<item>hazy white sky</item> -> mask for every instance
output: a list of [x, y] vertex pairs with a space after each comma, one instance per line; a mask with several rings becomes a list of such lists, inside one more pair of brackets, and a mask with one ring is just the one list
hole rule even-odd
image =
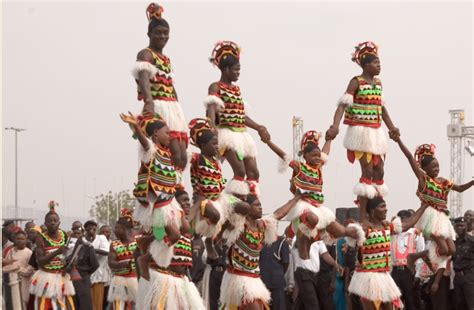
[[[251, 104], [250, 116], [268, 127], [275, 142], [291, 152], [291, 119], [293, 115], [304, 116], [305, 130], [325, 131], [331, 122], [338, 98], [342, 95], [350, 78], [360, 73], [360, 69], [349, 59], [356, 43], [371, 39], [379, 45], [382, 68], [381, 76], [388, 108], [406, 143], [411, 149], [422, 143], [436, 143], [442, 176], [449, 177], [449, 144], [445, 133], [449, 118], [448, 109], [466, 109], [466, 124], [473, 125], [472, 71], [472, 2], [377, 3], [373, 2], [324, 3], [320, 2], [166, 2], [164, 15], [171, 25], [171, 36], [165, 51], [174, 65], [177, 91], [187, 119], [204, 116], [203, 102], [209, 83], [218, 80], [219, 72], [207, 60], [216, 41], [225, 39], [237, 41], [242, 46], [240, 86], [245, 100]], [[129, 111], [138, 112], [142, 106], [136, 99], [136, 87], [130, 71], [138, 51], [147, 45], [145, 8], [148, 2], [7, 2], [3, 2], [3, 125], [27, 128], [19, 137], [19, 206], [45, 209], [50, 198], [59, 201], [62, 214], [85, 218], [92, 201], [86, 197], [112, 190], [132, 189], [137, 170], [137, 148], [128, 127], [119, 120], [119, 113]], [[332, 209], [341, 206], [353, 206], [352, 188], [359, 176], [359, 166], [348, 164], [342, 144], [345, 127], [341, 124], [341, 133], [333, 144], [329, 164], [324, 171], [326, 205]], [[416, 181], [407, 161], [391, 140], [386, 165], [386, 181], [391, 190], [388, 198], [390, 215], [403, 208], [415, 208], [420, 204], [415, 195]], [[269, 212], [288, 199], [290, 171], [283, 175], [277, 174], [277, 157], [263, 144], [258, 142], [264, 211]], [[14, 204], [14, 133], [2, 131], [3, 207]], [[473, 174], [472, 158], [466, 156], [465, 181], [470, 180]], [[465, 207], [472, 206], [474, 194], [472, 189], [464, 198]], [[224, 163], [226, 178], [232, 177], [229, 164]]]

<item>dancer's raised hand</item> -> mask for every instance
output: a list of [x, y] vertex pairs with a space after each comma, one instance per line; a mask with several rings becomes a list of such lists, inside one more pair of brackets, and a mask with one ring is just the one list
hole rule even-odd
[[138, 125], [138, 121], [136, 117], [135, 117], [129, 110], [128, 115], [122, 113], [121, 115], [120, 113], [120, 118], [126, 123], [130, 124], [131, 125]]

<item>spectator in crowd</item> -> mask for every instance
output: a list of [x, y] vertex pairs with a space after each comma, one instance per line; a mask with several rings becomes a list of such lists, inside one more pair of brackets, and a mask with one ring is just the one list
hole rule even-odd
[[11, 287], [9, 298], [11, 302], [11, 308], [7, 309], [17, 310], [21, 310], [25, 308], [28, 302], [29, 296], [29, 288], [31, 280], [31, 276], [33, 275], [34, 271], [33, 267], [28, 264], [32, 253], [30, 249], [26, 247], [27, 239], [26, 233], [20, 230], [14, 233], [14, 245], [6, 249], [3, 258], [12, 261], [12, 263], [7, 265], [2, 268], [2, 272], [8, 274], [8, 278], [9, 282], [5, 283]]
[[[411, 228], [406, 231], [392, 236], [391, 241], [391, 248], [392, 270], [391, 275], [400, 290], [402, 294], [402, 300], [407, 310], [416, 310], [415, 303], [414, 276], [407, 266], [407, 259], [409, 254], [420, 252], [424, 250], [424, 238], [418, 234], [416, 229]], [[405, 221], [413, 215], [409, 210], [402, 210], [397, 213], [403, 223]]]
[[271, 294], [271, 299], [270, 310], [285, 310], [286, 306], [285, 301], [285, 289], [286, 285], [285, 280], [285, 274], [288, 268], [289, 264], [290, 248], [285, 236], [279, 236], [277, 240], [270, 245], [265, 245], [260, 252], [260, 261], [259, 263], [261, 279]]
[[75, 309], [80, 310], [88, 310], [92, 309], [91, 286], [91, 281], [90, 277], [97, 269], [99, 265], [95, 251], [92, 245], [84, 239], [84, 231], [82, 227], [78, 227], [76, 222], [76, 225], [73, 225], [72, 238], [76, 239], [75, 245], [71, 255], [67, 259], [68, 263], [66, 269], [71, 276], [76, 294], [74, 298]]
[[207, 256], [206, 261], [206, 267], [203, 278], [202, 289], [202, 293], [201, 295], [206, 305], [209, 310], [219, 310], [219, 304], [220, 290], [223, 276], [227, 266], [227, 253], [228, 247], [225, 243], [225, 239], [221, 239], [213, 241], [211, 238], [206, 238], [205, 243]]
[[111, 274], [108, 265], [108, 256], [110, 245], [110, 243], [104, 235], [97, 235], [97, 222], [90, 220], [84, 224], [85, 232], [85, 239], [93, 246], [99, 265], [97, 269], [91, 276], [91, 280], [92, 288], [91, 286], [92, 310], [101, 310], [104, 304], [105, 286], [110, 282]]
[[294, 275], [297, 288], [297, 295], [295, 309], [302, 310], [317, 310], [322, 309], [320, 301], [323, 294], [328, 294], [328, 287], [321, 287], [318, 283], [318, 279], [317, 275], [320, 270], [320, 257], [340, 273], [343, 274], [343, 268], [337, 264], [328, 252], [326, 247], [323, 241], [313, 242], [310, 247], [310, 259], [301, 259], [298, 252], [298, 239], [296, 245], [292, 251], [292, 257], [294, 261], [294, 266], [296, 269]]
[[468, 234], [467, 229], [468, 221], [463, 217], [459, 217], [454, 220], [455, 226], [454, 226], [457, 236], [455, 242], [456, 248], [456, 252], [453, 258], [453, 268], [455, 272], [454, 285], [456, 310], [469, 310], [474, 309], [474, 237]]
[[467, 210], [464, 215], [465, 221], [466, 219], [467, 229], [467, 234], [474, 236], [474, 210]]
[[110, 242], [112, 233], [112, 230], [110, 226], [108, 225], [103, 225], [100, 227], [99, 234], [100, 235], [104, 235], [109, 242]]

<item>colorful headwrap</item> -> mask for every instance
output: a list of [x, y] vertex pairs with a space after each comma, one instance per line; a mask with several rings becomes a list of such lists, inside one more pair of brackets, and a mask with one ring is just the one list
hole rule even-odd
[[161, 19], [162, 17], [162, 13], [164, 12], [164, 8], [163, 7], [156, 3], [150, 3], [147, 8], [146, 11], [147, 18], [149, 22], [153, 19]]
[[151, 137], [152, 133], [148, 132], [151, 130], [151, 126], [152, 124], [156, 127], [153, 129], [159, 129], [165, 126], [166, 122], [163, 120], [159, 114], [154, 114], [147, 112], [145, 112], [137, 117], [138, 123], [139, 125], [142, 129], [145, 134], [149, 137]]
[[415, 154], [415, 158], [419, 165], [420, 164], [421, 166], [421, 161], [422, 161], [424, 157], [428, 156], [435, 157], [436, 146], [433, 144], [422, 144], [416, 148]]
[[319, 141], [321, 134], [313, 130], [306, 132], [303, 137], [301, 142], [300, 151], [302, 153], [304, 153], [305, 148], [310, 144], [308, 143], [313, 143], [316, 147], [319, 145]]
[[198, 146], [209, 141], [210, 141], [215, 134], [213, 132], [211, 127], [209, 123], [206, 119], [198, 118], [196, 118], [190, 121], [188, 126], [190, 130], [190, 134], [191, 144]]
[[132, 210], [130, 209], [125, 208], [121, 208], [120, 212], [120, 216], [117, 222], [118, 223], [128, 228], [133, 228], [134, 224], [134, 221], [132, 215]]
[[220, 41], [216, 43], [211, 56], [209, 59], [214, 65], [219, 66], [221, 60], [226, 58], [229, 54], [233, 56], [239, 60], [240, 58], [240, 54], [241, 50], [240, 46], [236, 43], [231, 41]]
[[359, 66], [363, 67], [363, 66], [368, 63], [366, 62], [366, 58], [378, 58], [378, 47], [375, 43], [370, 41], [365, 41], [367, 42], [360, 43], [355, 47], [355, 51], [352, 55], [352, 61], [356, 62]]

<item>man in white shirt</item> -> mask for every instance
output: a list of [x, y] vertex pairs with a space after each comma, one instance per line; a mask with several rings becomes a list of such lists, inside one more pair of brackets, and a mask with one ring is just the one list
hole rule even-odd
[[319, 300], [324, 293], [328, 294], [328, 288], [318, 287], [317, 275], [320, 269], [320, 257], [329, 265], [336, 269], [341, 274], [343, 274], [343, 268], [337, 264], [335, 260], [329, 254], [323, 241], [319, 241], [312, 243], [309, 253], [310, 259], [301, 259], [297, 249], [298, 240], [291, 252], [295, 270], [294, 276], [298, 292], [295, 309], [306, 309], [317, 310], [321, 309]]
[[[414, 228], [408, 230], [399, 234], [393, 235], [391, 239], [391, 250], [392, 270], [391, 275], [400, 290], [402, 294], [402, 299], [406, 309], [409, 310], [413, 310], [417, 309], [417, 304], [420, 304], [416, 300], [415, 293], [414, 280], [415, 278], [412, 272], [407, 268], [407, 259], [410, 254], [420, 252], [424, 250], [424, 239], [422, 235], [417, 232]], [[412, 213], [408, 210], [401, 210], [396, 215], [404, 221], [411, 217]]]
[[99, 263], [99, 267], [91, 276], [91, 280], [92, 300], [93, 310], [99, 310], [103, 309], [104, 295], [105, 295], [104, 290], [105, 286], [110, 282], [110, 270], [108, 266], [108, 255], [110, 244], [105, 235], [96, 235], [97, 224], [94, 220], [90, 220], [83, 224], [86, 232], [85, 236], [87, 241], [91, 243], [95, 250]]

